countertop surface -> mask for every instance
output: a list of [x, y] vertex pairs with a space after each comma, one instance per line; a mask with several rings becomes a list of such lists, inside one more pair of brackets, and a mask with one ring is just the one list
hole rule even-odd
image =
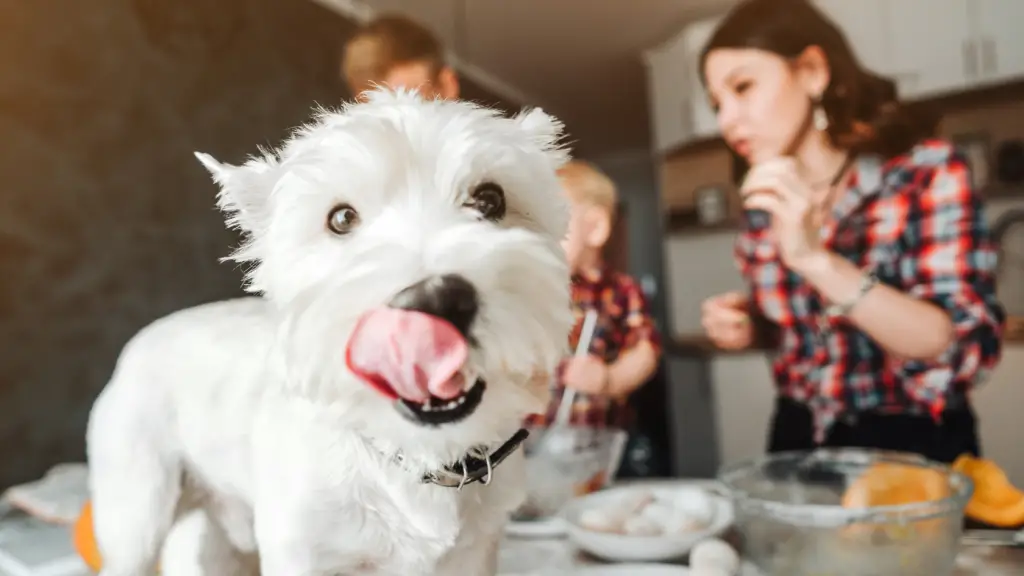
[[[576, 570], [590, 566], [599, 566], [606, 563], [578, 551], [568, 538], [525, 538], [508, 535], [503, 541], [500, 552], [499, 576], [566, 576], [574, 574]], [[1024, 547], [976, 546], [964, 546], [958, 557], [955, 576], [1019, 576], [1024, 573]], [[621, 482], [616, 485], [645, 485], [658, 486], [680, 482], [676, 479], [638, 480]], [[757, 568], [748, 563], [740, 576], [763, 576]], [[695, 485], [714, 484], [705, 480], [690, 480], [682, 482]], [[732, 540], [731, 536], [725, 536], [725, 540]]]
[[[44, 576], [87, 576], [91, 575], [74, 553], [68, 528], [44, 523], [17, 513], [0, 503], [0, 576], [21, 576], [25, 574]], [[601, 561], [578, 552], [567, 538], [522, 538], [507, 536], [502, 543], [499, 576], [561, 576], [574, 574], [579, 568], [602, 565]], [[1024, 573], [1024, 548], [973, 546], [964, 548], [958, 559], [957, 576], [979, 575], [988, 576], [1019, 576]], [[36, 570], [22, 571], [11, 564], [16, 555], [36, 566]], [[741, 576], [760, 576], [755, 568], [748, 566]], [[14, 549], [20, 553], [11, 555]]]
[[[603, 564], [599, 561], [578, 552], [567, 539], [531, 539], [507, 537], [502, 544], [499, 576], [547, 576], [570, 575], [580, 568]], [[1024, 571], [1024, 548], [972, 546], [965, 547], [958, 558], [955, 576], [1020, 576]], [[748, 564], [740, 576], [762, 576], [756, 568]]]

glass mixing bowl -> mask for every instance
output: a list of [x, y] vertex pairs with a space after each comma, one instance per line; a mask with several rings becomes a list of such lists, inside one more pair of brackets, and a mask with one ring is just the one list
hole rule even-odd
[[524, 446], [526, 469], [527, 501], [513, 516], [514, 520], [525, 521], [549, 518], [557, 514], [568, 501], [575, 497], [601, 489], [610, 483], [618, 469], [624, 452], [627, 436], [621, 429], [574, 426], [554, 426], [549, 428], [532, 428]]
[[[768, 455], [725, 467], [718, 477], [734, 502], [737, 528], [741, 536], [744, 553], [764, 574], [786, 576], [950, 576], [953, 572], [962, 534], [964, 509], [973, 491], [972, 483], [966, 476], [917, 456], [855, 449], [842, 449]], [[900, 505], [859, 508], [842, 507], [845, 490], [871, 468], [880, 465], [904, 466], [911, 472], [933, 471], [949, 495], [940, 499]]]

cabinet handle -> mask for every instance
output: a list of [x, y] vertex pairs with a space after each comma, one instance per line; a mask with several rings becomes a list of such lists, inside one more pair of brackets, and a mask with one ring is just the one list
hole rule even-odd
[[969, 79], [973, 79], [977, 74], [977, 46], [973, 40], [965, 40], [962, 45], [964, 61], [964, 66], [965, 76]]
[[994, 41], [990, 38], [983, 39], [982, 50], [982, 58], [983, 72], [989, 75], [993, 75], [997, 73], [996, 51]]

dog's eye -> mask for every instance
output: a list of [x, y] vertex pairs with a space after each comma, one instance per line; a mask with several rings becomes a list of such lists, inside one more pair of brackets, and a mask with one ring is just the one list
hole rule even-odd
[[359, 216], [357, 211], [353, 207], [343, 204], [333, 208], [329, 214], [327, 220], [327, 226], [330, 231], [338, 235], [344, 235], [350, 233], [359, 222]]
[[504, 217], [506, 210], [505, 194], [503, 190], [498, 184], [491, 182], [486, 182], [476, 186], [471, 193], [471, 200], [465, 205], [477, 211], [486, 219], [493, 221], [499, 221]]

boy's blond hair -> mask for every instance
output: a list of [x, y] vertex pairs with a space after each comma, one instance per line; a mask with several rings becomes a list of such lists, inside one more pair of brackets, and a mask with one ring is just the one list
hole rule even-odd
[[380, 82], [395, 66], [416, 62], [423, 62], [429, 65], [433, 75], [437, 75], [445, 65], [443, 45], [433, 33], [416, 22], [402, 16], [383, 15], [364, 25], [345, 43], [342, 67], [344, 76], [352, 92], [357, 94], [372, 87], [376, 82]]
[[591, 204], [605, 209], [614, 215], [618, 202], [618, 195], [616, 185], [606, 174], [591, 163], [579, 160], [573, 160], [562, 167], [558, 172], [563, 187], [572, 202]]

